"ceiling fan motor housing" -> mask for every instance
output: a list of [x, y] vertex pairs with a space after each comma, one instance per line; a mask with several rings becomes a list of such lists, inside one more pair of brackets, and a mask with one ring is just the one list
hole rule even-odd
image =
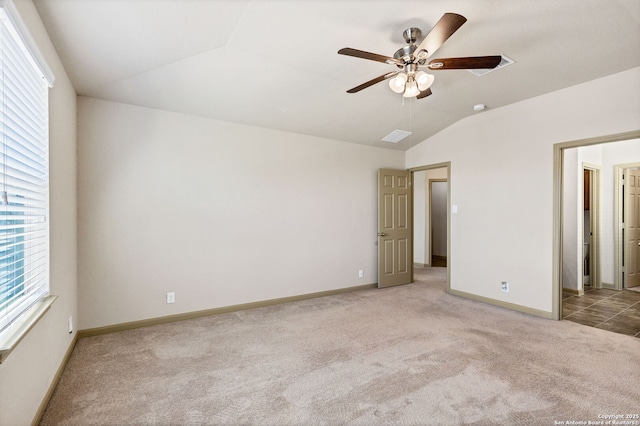
[[[398, 49], [394, 54], [395, 59], [403, 60], [405, 63], [413, 61], [414, 57], [413, 53], [417, 50], [417, 45], [411, 44]], [[402, 68], [402, 65], [398, 65], [399, 68]]]
[[418, 28], [412, 27], [407, 29], [403, 32], [403, 36], [407, 44], [415, 44], [415, 43], [421, 36], [421, 30]]
[[[403, 33], [403, 37], [408, 45], [401, 48], [395, 52], [394, 57], [396, 59], [402, 60], [406, 63], [418, 61], [422, 66], [424, 64], [427, 52], [423, 50], [414, 55], [417, 49], [416, 43], [421, 36], [421, 29], [414, 27], [406, 29]], [[404, 68], [400, 65], [398, 65], [399, 68]], [[424, 54], [419, 54], [424, 51]]]

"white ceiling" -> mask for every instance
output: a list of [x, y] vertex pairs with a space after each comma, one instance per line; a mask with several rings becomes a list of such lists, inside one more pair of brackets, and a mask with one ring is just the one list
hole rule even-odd
[[[33, 0], [79, 95], [368, 145], [406, 149], [472, 113], [477, 102], [495, 108], [628, 69], [640, 66], [640, 1], [632, 0], [279, 0]], [[408, 100], [390, 90], [385, 81], [355, 94], [346, 94], [346, 90], [397, 68], [386, 64], [336, 54], [344, 46], [390, 56], [403, 45], [402, 31], [416, 25], [425, 35], [445, 12], [460, 13], [469, 20], [431, 58], [504, 54], [517, 62], [479, 78], [464, 70], [434, 70], [433, 95], [421, 100]], [[395, 129], [413, 130], [413, 136], [396, 145], [380, 140]]]

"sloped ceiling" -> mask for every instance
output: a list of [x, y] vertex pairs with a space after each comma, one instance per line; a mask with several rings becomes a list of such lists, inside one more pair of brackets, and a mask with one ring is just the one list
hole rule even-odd
[[[91, 97], [338, 140], [405, 150], [473, 112], [473, 104], [481, 103], [494, 108], [639, 66], [640, 62], [640, 1], [634, 0], [423, 0], [419, 1], [367, 0], [34, 0], [38, 10], [78, 94]], [[415, 25], [426, 34], [445, 12], [460, 13], [469, 20], [435, 54], [432, 58], [505, 54], [516, 63], [478, 78], [465, 70], [434, 71], [433, 95], [421, 100], [409, 100], [391, 91], [385, 81], [355, 94], [346, 94], [346, 90], [396, 68], [390, 65], [336, 54], [341, 47], [351, 47], [390, 56], [403, 45], [402, 30]], [[396, 145], [380, 140], [395, 129], [411, 130], [414, 135]]]

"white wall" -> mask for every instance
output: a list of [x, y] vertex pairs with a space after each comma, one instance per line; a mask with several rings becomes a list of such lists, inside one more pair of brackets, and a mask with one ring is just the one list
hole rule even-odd
[[76, 95], [61, 64], [31, 0], [13, 0], [17, 8], [42, 53], [56, 77], [55, 86], [49, 93], [50, 127], [50, 243], [51, 251], [50, 292], [58, 297], [51, 308], [0, 366], [0, 425], [27, 425], [31, 423], [74, 336], [68, 333], [67, 324], [70, 315], [77, 320], [76, 196]]
[[578, 231], [578, 198], [581, 190], [579, 182], [583, 181], [579, 174], [582, 169], [578, 167], [578, 148], [564, 150], [563, 169], [563, 280], [562, 284], [564, 288], [577, 290], [582, 287], [582, 275], [580, 259], [581, 247], [581, 235]]
[[[81, 97], [78, 101], [79, 209], [79, 264], [81, 329], [85, 329], [175, 314], [373, 283], [377, 283], [377, 168], [404, 168], [404, 152], [346, 143]], [[175, 291], [176, 304], [165, 304], [165, 293]], [[358, 278], [359, 269], [364, 269], [364, 278]]]
[[[451, 289], [519, 305], [548, 314], [552, 313], [553, 217], [553, 144], [640, 129], [640, 67], [630, 70], [469, 117], [460, 121], [416, 146], [405, 154], [408, 167], [451, 161], [451, 203], [458, 206], [458, 213], [451, 216], [452, 257], [450, 261]], [[503, 293], [499, 287], [502, 280], [510, 282], [510, 293]]]

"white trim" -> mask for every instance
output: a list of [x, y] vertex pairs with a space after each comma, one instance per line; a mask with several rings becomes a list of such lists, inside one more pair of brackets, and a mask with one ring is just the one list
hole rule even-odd
[[[0, 10], [0, 29], [2, 33], [0, 59], [3, 76], [0, 86], [2, 125], [0, 129], [0, 146], [2, 150], [2, 169], [0, 176], [3, 202], [0, 211], [0, 223], [6, 238], [2, 238], [0, 266], [2, 270], [2, 281], [0, 290], [0, 343], [13, 323], [22, 319], [33, 305], [49, 293], [49, 196], [48, 82], [24, 41], [24, 36], [16, 26], [6, 7], [11, 3], [4, 1]], [[0, 359], [4, 350], [0, 346]]]
[[28, 51], [28, 52], [50, 87], [53, 87], [55, 80], [55, 76], [40, 51], [36, 43], [28, 30], [27, 26], [22, 19], [15, 5], [12, 0], [0, 0], [0, 8], [4, 10], [6, 16], [13, 25], [20, 39]]
[[18, 344], [43, 316], [49, 309], [53, 303], [57, 298], [57, 296], [47, 296], [34, 305], [28, 310], [22, 314], [20, 318], [10, 325], [11, 326], [0, 333], [0, 365], [5, 360], [12, 351], [16, 348]]

